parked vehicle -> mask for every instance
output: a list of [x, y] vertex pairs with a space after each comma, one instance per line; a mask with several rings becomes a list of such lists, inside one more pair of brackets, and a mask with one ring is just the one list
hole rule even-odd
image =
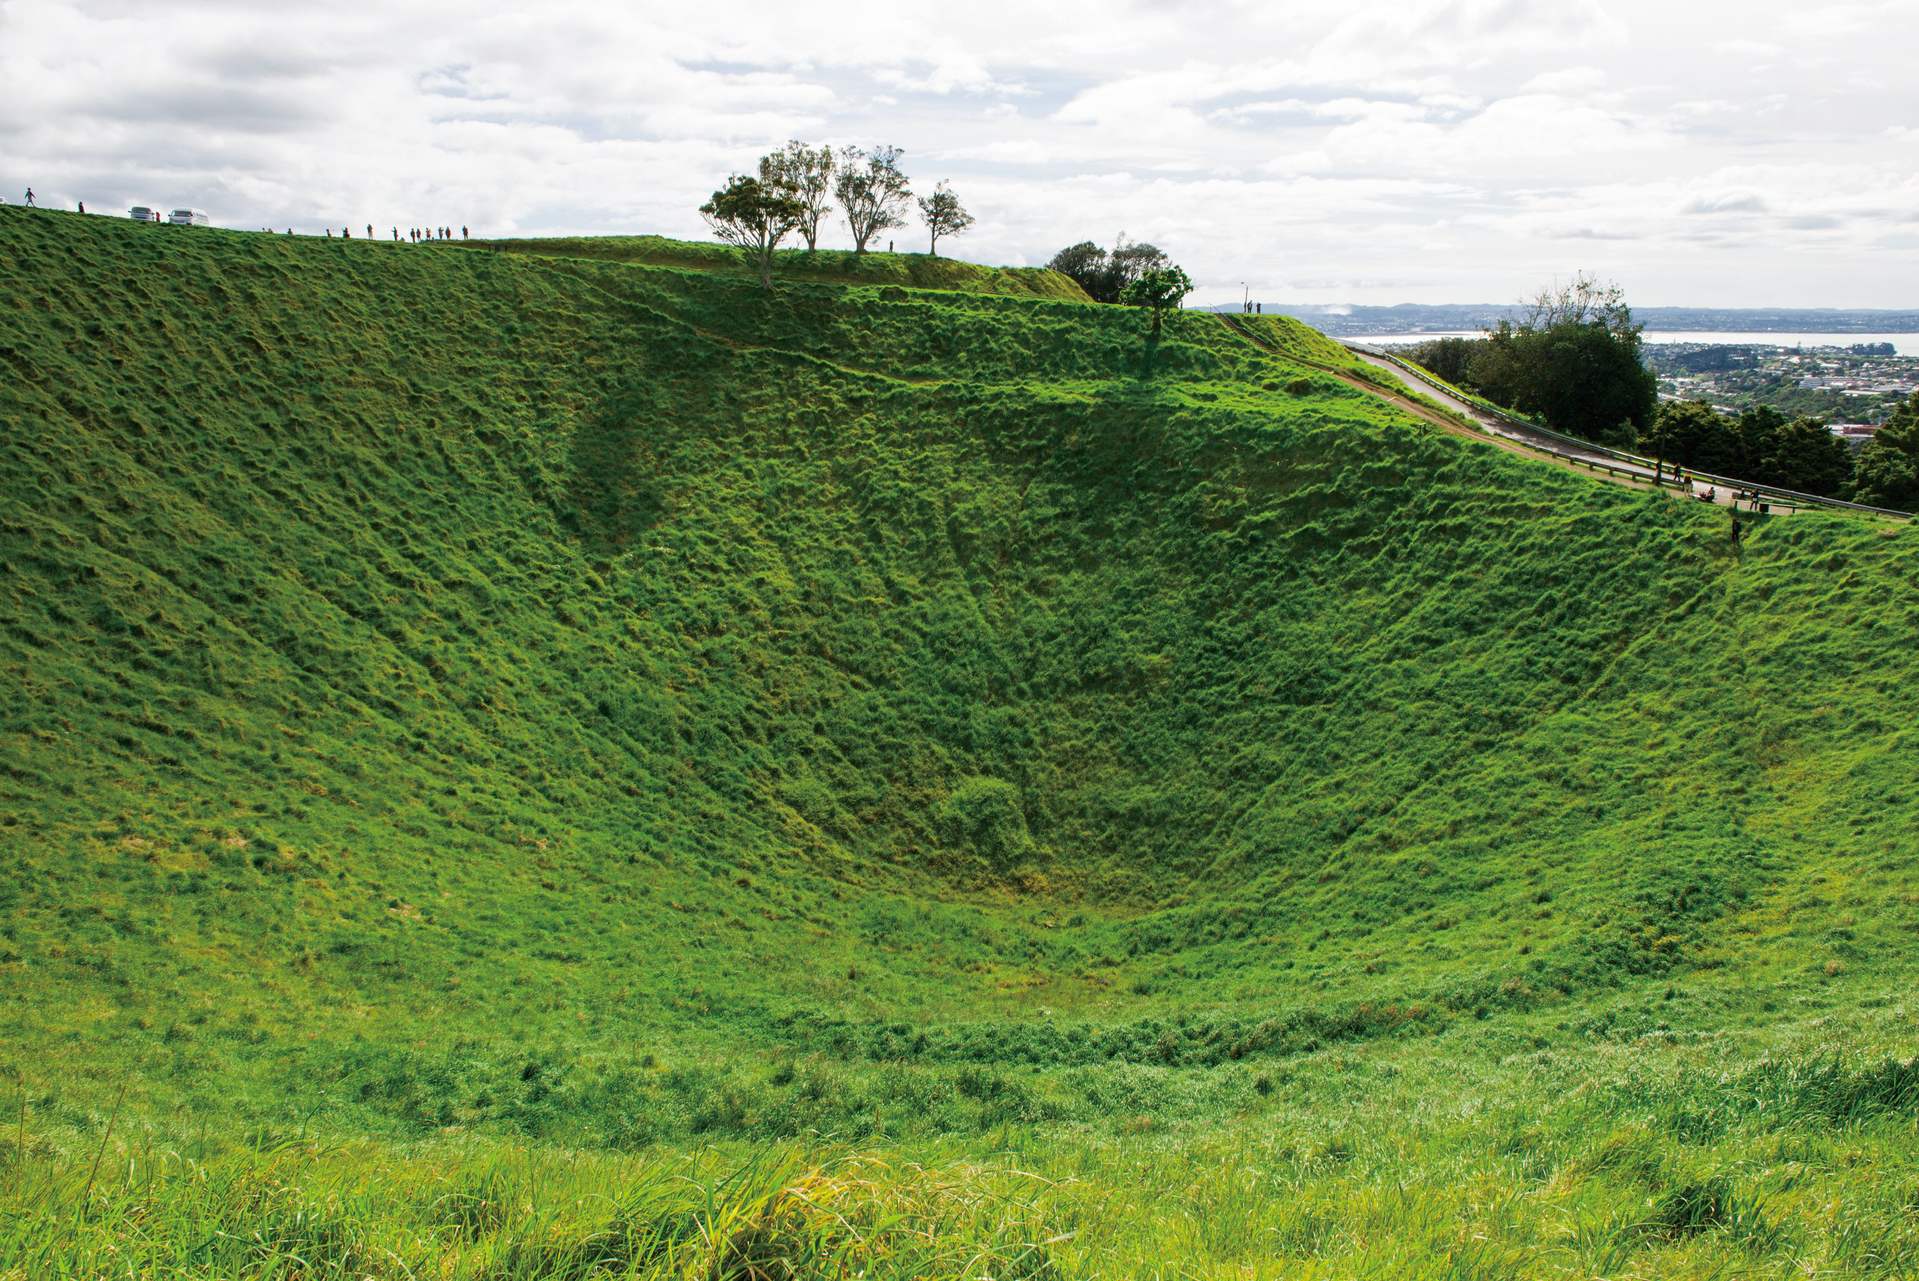
[[146, 206], [134, 206], [129, 211], [129, 217], [136, 221], [149, 222], [161, 222], [161, 214], [156, 210]]
[[210, 225], [209, 217], [205, 211], [197, 209], [176, 209], [171, 212], [168, 220], [172, 225], [181, 226], [206, 226]]

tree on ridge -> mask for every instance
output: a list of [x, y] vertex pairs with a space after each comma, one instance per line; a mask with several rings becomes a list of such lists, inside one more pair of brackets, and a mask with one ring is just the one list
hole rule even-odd
[[833, 187], [835, 157], [831, 146], [812, 147], [793, 139], [768, 158], [784, 187], [800, 203], [802, 210], [796, 229], [805, 241], [809, 252], [816, 250], [820, 226], [826, 214]]
[[863, 255], [870, 240], [880, 231], [905, 226], [904, 211], [912, 194], [906, 177], [897, 165], [902, 150], [893, 146], [878, 146], [870, 154], [859, 148], [850, 146], [842, 149], [833, 182], [833, 190], [853, 237], [856, 255]]
[[1156, 337], [1160, 334], [1165, 316], [1179, 307], [1183, 299], [1193, 288], [1193, 283], [1187, 273], [1177, 266], [1169, 265], [1147, 271], [1128, 285], [1120, 300], [1125, 305], [1142, 307], [1151, 317], [1151, 336]]
[[943, 179], [930, 197], [920, 197], [917, 203], [930, 235], [929, 253], [937, 257], [937, 243], [941, 236], [960, 234], [973, 224], [974, 218], [964, 208]]
[[782, 239], [800, 225], [805, 212], [803, 202], [789, 190], [772, 156], [761, 159], [759, 176], [733, 175], [699, 210], [718, 238], [741, 249], [748, 262], [756, 268], [763, 289], [771, 290], [773, 258]]

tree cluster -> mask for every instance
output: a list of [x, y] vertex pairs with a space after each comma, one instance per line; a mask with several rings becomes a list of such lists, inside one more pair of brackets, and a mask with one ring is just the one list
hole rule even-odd
[[[763, 287], [770, 288], [776, 252], [785, 237], [798, 233], [809, 252], [817, 250], [821, 228], [835, 205], [847, 225], [856, 255], [863, 255], [881, 232], [907, 225], [906, 213], [914, 199], [910, 183], [899, 164], [903, 151], [895, 146], [878, 146], [869, 151], [850, 145], [839, 150], [792, 141], [759, 160], [756, 175], [733, 175], [699, 210], [718, 238], [741, 249], [760, 276]], [[916, 201], [929, 233], [929, 252], [936, 253], [939, 239], [964, 232], [975, 221], [943, 180], [930, 195]]]
[[1424, 346], [1416, 358], [1444, 378], [1519, 412], [1539, 417], [1557, 431], [1604, 443], [1630, 447], [1651, 423], [1657, 405], [1656, 376], [1642, 363], [1640, 331], [1619, 287], [1581, 273], [1568, 285], [1543, 291], [1530, 301], [1518, 325], [1506, 320], [1481, 340], [1446, 339]]
[[1853, 501], [1909, 511], [1919, 511], [1919, 392], [1915, 392], [1893, 412], [1872, 439], [1861, 447], [1855, 461], [1853, 476]]
[[1076, 281], [1095, 302], [1121, 304], [1129, 287], [1150, 273], [1171, 266], [1170, 258], [1153, 244], [1142, 242], [1128, 242], [1122, 233], [1111, 252], [1090, 241], [1084, 241], [1059, 251], [1046, 266]]
[[1642, 451], [1687, 468], [1830, 497], [1845, 497], [1853, 487], [1854, 461], [1851, 449], [1830, 432], [1823, 421], [1809, 417], [1789, 418], [1769, 406], [1749, 410], [1735, 418], [1720, 414], [1704, 402], [1686, 401], [1664, 403], [1640, 443]]

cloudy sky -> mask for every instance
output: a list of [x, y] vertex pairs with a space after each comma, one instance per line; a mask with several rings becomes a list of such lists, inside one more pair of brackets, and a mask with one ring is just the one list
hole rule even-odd
[[[949, 178], [979, 222], [951, 251], [984, 262], [1041, 263], [1066, 242], [1126, 235], [1165, 246], [1202, 284], [1199, 302], [1255, 297], [1298, 302], [1505, 301], [1580, 268], [1620, 280], [1636, 304], [1919, 306], [1919, 0], [1813, 3], [1764, 0], [1360, 0], [1306, 7], [1286, 0], [1017, 0], [885, 4], [655, 0], [503, 6], [423, 0], [261, 4], [258, 0], [0, 1], [0, 194], [12, 203], [30, 182], [44, 203], [201, 205], [225, 226], [471, 224], [478, 235], [640, 231], [703, 237], [696, 206], [731, 171], [786, 138], [901, 146], [916, 184]], [[912, 227], [897, 234], [901, 250], [922, 245]]]

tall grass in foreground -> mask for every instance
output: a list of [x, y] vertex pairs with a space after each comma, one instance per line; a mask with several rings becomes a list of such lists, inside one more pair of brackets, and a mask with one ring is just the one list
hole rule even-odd
[[86, 1168], [65, 1166], [15, 1168], [4, 1178], [5, 1226], [0, 1227], [0, 1276], [78, 1276], [587, 1278], [604, 1276], [776, 1278], [875, 1275], [1016, 1279], [1056, 1275], [1042, 1202], [1049, 1185], [1037, 1176], [963, 1166], [937, 1173], [885, 1154], [764, 1148], [729, 1162], [712, 1152], [617, 1159], [547, 1154], [451, 1152], [407, 1162], [365, 1145], [339, 1148], [292, 1143], [202, 1159], [149, 1147], [120, 1152], [107, 1178], [88, 1185]]
[[1766, 1061], [1732, 1077], [1668, 1071], [1565, 1091], [1544, 1082], [1510, 1088], [1498, 1102], [1387, 1091], [1334, 1119], [1317, 1108], [1178, 1134], [1102, 1138], [1071, 1130], [1009, 1127], [982, 1140], [887, 1146], [802, 1142], [608, 1154], [453, 1139], [408, 1146], [303, 1141], [183, 1151], [146, 1138], [117, 1147], [97, 1170], [84, 1152], [63, 1160], [21, 1137], [0, 1167], [0, 1277], [337, 1278], [760, 1278], [1429, 1277], [1909, 1277], [1919, 1268], [1919, 1146], [1913, 1142], [1919, 1062], [1808, 1057]]

